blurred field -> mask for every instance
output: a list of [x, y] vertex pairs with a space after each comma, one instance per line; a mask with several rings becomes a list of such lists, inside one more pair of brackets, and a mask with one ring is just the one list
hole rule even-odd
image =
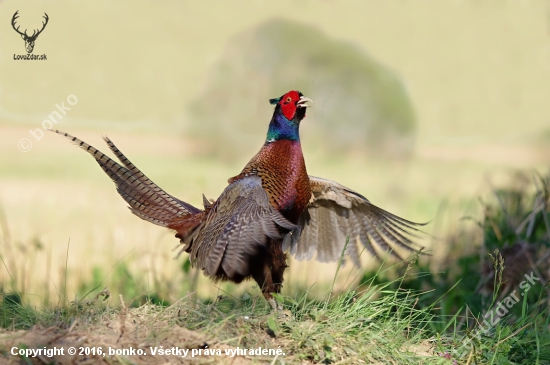
[[[181, 268], [184, 258], [174, 261], [176, 241], [169, 232], [142, 221], [130, 214], [112, 184], [91, 158], [64, 140], [50, 134], [36, 142], [30, 134], [70, 93], [78, 96], [78, 102], [56, 126], [104, 150], [101, 134], [107, 134], [140, 169], [172, 195], [199, 206], [202, 194], [215, 199], [226, 185], [227, 178], [235, 175], [262, 144], [266, 134], [255, 135], [256, 149], [237, 147], [239, 158], [229, 162], [198, 157], [201, 147], [184, 132], [193, 121], [188, 115], [188, 103], [199, 96], [209, 80], [212, 68], [235, 34], [278, 16], [318, 27], [330, 37], [352, 43], [397, 74], [408, 90], [416, 116], [416, 148], [408, 161], [395, 161], [359, 154], [343, 157], [323, 153], [323, 146], [308, 144], [308, 132], [316, 127], [305, 119], [301, 135], [310, 174], [335, 180], [366, 195], [374, 204], [415, 221], [433, 220], [427, 231], [440, 239], [426, 243], [438, 253], [445, 250], [444, 237], [464, 215], [477, 213], [477, 196], [488, 192], [487, 180], [500, 185], [511, 169], [547, 169], [550, 163], [550, 25], [547, 2], [396, 2], [279, 2], [267, 5], [252, 1], [159, 3], [112, 2], [4, 2], [0, 4], [0, 203], [2, 207], [2, 234], [0, 282], [4, 290], [21, 289], [31, 303], [56, 303], [66, 292], [70, 300], [97, 276], [112, 288], [124, 274], [114, 274], [121, 263], [128, 267], [128, 280], [144, 291], [163, 289], [167, 298], [177, 299], [190, 287]], [[16, 10], [34, 20], [46, 10], [51, 21], [36, 42], [35, 54], [47, 53], [49, 61], [13, 61], [13, 53], [24, 53], [23, 40], [11, 29], [10, 20]], [[287, 287], [331, 282], [336, 266], [291, 262]], [[217, 294], [217, 287], [200, 276], [199, 296]], [[17, 148], [20, 138], [31, 138], [33, 149], [24, 153]], [[272, 111], [266, 100], [277, 95], [256, 95], [265, 105], [265, 126]], [[311, 118], [324, 107], [317, 104], [308, 113]]]

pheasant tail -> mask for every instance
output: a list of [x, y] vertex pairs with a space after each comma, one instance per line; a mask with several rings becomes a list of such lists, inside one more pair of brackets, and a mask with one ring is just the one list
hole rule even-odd
[[168, 194], [154, 183], [133, 164], [116, 146], [109, 138], [103, 137], [110, 149], [122, 163], [119, 163], [92, 146], [72, 135], [56, 130], [51, 131], [65, 137], [90, 154], [116, 185], [117, 191], [128, 204], [132, 213], [141, 218], [157, 225], [173, 229], [178, 232], [178, 237], [184, 239], [199, 225], [204, 215], [203, 211]]

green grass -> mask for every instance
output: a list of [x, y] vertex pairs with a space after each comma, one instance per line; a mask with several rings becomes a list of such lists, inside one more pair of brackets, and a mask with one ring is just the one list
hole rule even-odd
[[[482, 320], [470, 317], [472, 328], [465, 331], [459, 330], [462, 313], [447, 317], [433, 315], [440, 302], [435, 300], [428, 308], [420, 305], [427, 294], [404, 288], [392, 289], [404, 285], [405, 277], [380, 285], [371, 285], [337, 294], [330, 293], [314, 299], [307, 290], [293, 297], [281, 295], [276, 298], [285, 305], [282, 312], [274, 312], [258, 293], [246, 293], [237, 298], [228, 294], [211, 299], [187, 295], [170, 305], [154, 304], [149, 300], [140, 304], [144, 296], [132, 298], [109, 298], [109, 290], [97, 290], [84, 297], [63, 305], [39, 309], [22, 304], [17, 294], [5, 295], [0, 310], [1, 323], [8, 331], [0, 331], [0, 352], [7, 358], [9, 340], [15, 338], [18, 344], [28, 344], [29, 348], [38, 347], [37, 343], [48, 343], [58, 341], [71, 331], [89, 336], [98, 333], [94, 340], [116, 348], [140, 344], [145, 350], [151, 345], [163, 345], [165, 340], [182, 329], [192, 330], [214, 349], [223, 345], [230, 348], [255, 349], [260, 347], [270, 349], [281, 348], [285, 354], [276, 362], [271, 358], [254, 359], [267, 363], [341, 363], [354, 364], [360, 362], [386, 364], [452, 364], [451, 359], [470, 364], [547, 364], [550, 360], [549, 320], [544, 302], [530, 307], [526, 301], [520, 304], [522, 311], [519, 317], [511, 315], [504, 318], [494, 327], [476, 337], [476, 328]], [[124, 334], [125, 322], [135, 323], [134, 317], [141, 318], [142, 334], [132, 336]], [[105, 327], [112, 327], [113, 322], [121, 325], [110, 337], [127, 336], [129, 343], [109, 342], [109, 335], [101, 333]], [[12, 330], [26, 330], [27, 337], [39, 337], [36, 341], [18, 339]], [[123, 364], [137, 360], [113, 357], [110, 362]], [[186, 347], [186, 339], [175, 339], [174, 346]], [[56, 328], [49, 336], [39, 331], [44, 328]], [[464, 346], [466, 338], [472, 338], [472, 348]], [[76, 345], [67, 340], [65, 346]]]
[[[549, 321], [544, 303], [531, 306], [525, 301], [520, 304], [522, 311], [520, 317], [508, 316], [477, 339], [475, 335], [476, 319], [469, 318], [475, 324], [467, 331], [458, 330], [461, 312], [447, 318], [433, 314], [440, 302], [436, 301], [424, 308], [420, 304], [426, 294], [405, 288], [391, 289], [403, 286], [406, 277], [380, 285], [373, 285], [374, 277], [370, 285], [336, 294], [330, 293], [314, 299], [306, 289], [296, 296], [277, 295], [277, 300], [284, 304], [284, 311], [276, 312], [256, 293], [234, 297], [228, 294], [212, 299], [201, 299], [189, 294], [168, 306], [153, 304], [150, 300], [138, 306], [133, 305], [142, 298], [121, 298], [122, 304], [115, 298], [109, 298], [108, 290], [97, 290], [88, 296], [64, 305], [39, 309], [22, 304], [15, 294], [5, 295], [0, 311], [3, 327], [11, 330], [22, 329], [32, 333], [37, 328], [57, 328], [61, 334], [55, 332], [49, 337], [42, 334], [42, 342], [72, 330], [92, 334], [114, 322], [130, 326], [134, 317], [145, 319], [143, 333], [131, 336], [120, 329], [116, 334], [128, 337], [147, 350], [151, 344], [162, 345], [164, 340], [182, 328], [198, 333], [212, 349], [228, 346], [232, 348], [253, 349], [260, 347], [270, 349], [281, 348], [285, 354], [276, 362], [272, 356], [254, 359], [266, 363], [335, 363], [424, 364], [453, 364], [452, 360], [470, 364], [546, 364], [550, 362], [550, 349]], [[6, 357], [5, 339], [6, 332], [0, 332], [0, 351]], [[127, 363], [137, 359], [112, 357], [112, 363]], [[473, 338], [471, 349], [464, 346], [465, 338]], [[174, 344], [184, 347], [187, 339], [176, 339]], [[113, 347], [124, 348], [123, 342], [119, 345], [115, 342]]]

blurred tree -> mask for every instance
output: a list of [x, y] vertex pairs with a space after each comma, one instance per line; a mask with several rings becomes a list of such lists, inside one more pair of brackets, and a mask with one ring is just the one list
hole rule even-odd
[[358, 151], [362, 153], [375, 151], [377, 155], [408, 156], [413, 148], [415, 121], [412, 105], [402, 84], [394, 74], [350, 44], [330, 39], [315, 27], [285, 20], [272, 20], [239, 35], [233, 39], [215, 68], [203, 94], [189, 106], [193, 121], [187, 132], [202, 142], [207, 153], [221, 157], [235, 157], [236, 147], [256, 150], [263, 141], [257, 136], [264, 133], [272, 111], [268, 103], [268, 98], [277, 97], [292, 89], [300, 90], [314, 101], [315, 112], [309, 112], [303, 136], [307, 135], [308, 145], [325, 153]]

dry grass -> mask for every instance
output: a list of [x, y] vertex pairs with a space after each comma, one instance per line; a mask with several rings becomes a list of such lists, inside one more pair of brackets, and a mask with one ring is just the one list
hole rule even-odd
[[[186, 357], [178, 355], [152, 355], [151, 347], [168, 349], [178, 347], [182, 349], [200, 349], [204, 348], [225, 350], [229, 347], [204, 334], [189, 330], [175, 324], [178, 312], [182, 310], [178, 304], [166, 309], [152, 305], [145, 305], [138, 308], [124, 308], [120, 311], [106, 310], [99, 314], [93, 312], [94, 308], [83, 309], [68, 327], [55, 323], [45, 329], [40, 323], [29, 330], [11, 331], [3, 329], [0, 333], [0, 348], [4, 353], [11, 351], [12, 347], [33, 349], [48, 348], [63, 348], [65, 353], [53, 357], [41, 356], [30, 360], [38, 364], [54, 362], [58, 364], [111, 364], [115, 363], [164, 364], [212, 363], [214, 359], [216, 363], [246, 364], [251, 363], [250, 359], [240, 356], [232, 358], [224, 356], [214, 357], [199, 355], [192, 357], [190, 351]], [[80, 354], [68, 355], [68, 350], [71, 346], [77, 349], [88, 347], [96, 349], [101, 348], [106, 354], [97, 352], [84, 356]], [[143, 350], [144, 354], [140, 355], [109, 352], [110, 349]], [[23, 358], [16, 356], [4, 356], [3, 360], [10, 364], [19, 364]]]

